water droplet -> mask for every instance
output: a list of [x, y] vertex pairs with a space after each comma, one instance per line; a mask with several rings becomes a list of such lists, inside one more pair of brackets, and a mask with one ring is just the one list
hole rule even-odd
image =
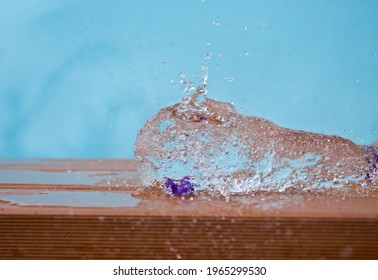
[[248, 31], [248, 27], [246, 25], [244, 28], [245, 31]]
[[232, 77], [230, 77], [227, 79], [229, 83], [233, 83], [234, 82], [234, 78]]
[[208, 52], [206, 54], [205, 52], [204, 59], [207, 60], [211, 59], [212, 55], [212, 53]]
[[245, 52], [240, 55], [242, 56], [248, 56], [251, 54], [247, 51], [245, 51]]
[[219, 26], [220, 26], [220, 22], [214, 20], [212, 23], [214, 24], [212, 25]]
[[[206, 90], [202, 93], [206, 96], [207, 92], [207, 88], [208, 72], [208, 67], [206, 66], [201, 66], [202, 78], [202, 87]], [[206, 107], [204, 109], [206, 112]]]
[[212, 44], [210, 42], [206, 42], [206, 45], [209, 46]]

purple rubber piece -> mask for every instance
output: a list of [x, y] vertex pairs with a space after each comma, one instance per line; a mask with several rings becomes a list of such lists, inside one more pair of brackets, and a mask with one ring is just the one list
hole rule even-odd
[[190, 178], [188, 177], [184, 177], [184, 178], [180, 180], [176, 180], [168, 178], [166, 180], [165, 185], [170, 192], [174, 195], [180, 196], [184, 196], [193, 193], [195, 185], [190, 182]]

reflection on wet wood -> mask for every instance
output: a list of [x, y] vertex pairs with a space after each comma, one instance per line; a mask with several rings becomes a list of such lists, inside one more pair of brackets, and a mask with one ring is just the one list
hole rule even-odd
[[332, 193], [318, 194], [259, 194], [247, 197], [235, 197], [227, 201], [221, 198], [195, 197], [184, 199], [166, 196], [160, 192], [140, 190], [135, 162], [131, 160], [0, 160], [0, 259], [7, 259], [378, 259], [378, 196], [375, 192], [360, 194]]

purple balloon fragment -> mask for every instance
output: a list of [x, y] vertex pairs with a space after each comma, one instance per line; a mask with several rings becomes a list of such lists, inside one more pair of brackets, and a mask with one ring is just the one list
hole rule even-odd
[[366, 174], [365, 179], [369, 181], [371, 181], [371, 175], [378, 172], [378, 166], [377, 168], [378, 162], [378, 151], [372, 146], [366, 146], [366, 148], [371, 154], [373, 159], [372, 159], [368, 157], [367, 160], [368, 164], [371, 166], [369, 171], [371, 172], [367, 173]]
[[173, 195], [182, 196], [188, 195], [192, 193], [194, 191], [194, 187], [195, 185], [190, 182], [190, 178], [188, 177], [184, 177], [184, 178], [180, 180], [176, 180], [168, 178], [167, 179], [166, 178], [165, 185], [169, 192], [173, 194]]

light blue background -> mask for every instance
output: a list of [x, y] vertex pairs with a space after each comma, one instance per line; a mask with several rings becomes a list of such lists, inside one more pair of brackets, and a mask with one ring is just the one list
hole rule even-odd
[[303, 1], [272, 1], [160, 0], [117, 1], [39, 0], [0, 0], [0, 157], [133, 157], [133, 148], [137, 132], [146, 120], [161, 108], [178, 102], [183, 95], [178, 82], [181, 71], [194, 81], [199, 80], [193, 76], [205, 62], [204, 53], [213, 53], [209, 62], [209, 98], [233, 102], [243, 113], [267, 118], [282, 126], [343, 136], [361, 144], [367, 144], [378, 138], [378, 1], [341, 0]]

